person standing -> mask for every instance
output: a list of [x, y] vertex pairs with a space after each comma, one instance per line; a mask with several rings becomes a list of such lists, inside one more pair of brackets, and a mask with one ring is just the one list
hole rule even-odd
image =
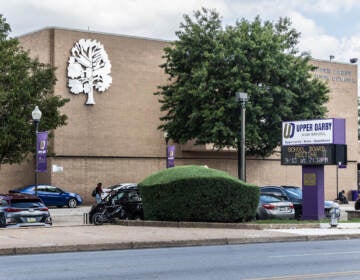
[[96, 203], [100, 203], [102, 200], [102, 192], [103, 194], [102, 184], [103, 183], [99, 182], [96, 187], [95, 191], [96, 191], [95, 197], [96, 199]]

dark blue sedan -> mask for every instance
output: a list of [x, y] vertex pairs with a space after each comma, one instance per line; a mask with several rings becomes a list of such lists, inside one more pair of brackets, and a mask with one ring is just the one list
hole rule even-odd
[[[83, 203], [83, 199], [79, 194], [67, 192], [63, 190], [58, 187], [49, 185], [37, 185], [37, 195], [42, 199], [46, 206], [59, 206], [57, 207], [67, 206], [70, 208], [74, 208]], [[30, 185], [24, 187], [18, 188], [10, 191], [10, 193], [14, 193], [35, 194], [35, 185]]]

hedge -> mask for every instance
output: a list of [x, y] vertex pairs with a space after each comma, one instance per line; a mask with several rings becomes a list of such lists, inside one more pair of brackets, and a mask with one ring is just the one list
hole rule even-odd
[[246, 221], [255, 217], [259, 199], [259, 191], [257, 186], [246, 183], [222, 171], [201, 166], [190, 165], [171, 168], [153, 174], [142, 181], [139, 185], [143, 203], [145, 220], [208, 222], [237, 222]]

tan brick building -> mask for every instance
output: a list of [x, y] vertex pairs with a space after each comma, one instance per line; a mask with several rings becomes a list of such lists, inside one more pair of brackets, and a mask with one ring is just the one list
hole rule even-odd
[[[56, 155], [48, 158], [48, 172], [39, 176], [39, 183], [50, 183], [81, 194], [88, 202], [92, 201], [90, 191], [99, 180], [106, 186], [120, 182], [139, 182], [152, 173], [165, 168], [165, 140], [162, 132], [157, 130], [161, 114], [157, 96], [152, 95], [157, 91], [157, 86], [165, 84], [168, 80], [159, 66], [162, 62], [163, 48], [168, 45], [166, 41], [55, 28], [49, 28], [25, 35], [18, 38], [25, 49], [29, 49], [31, 56], [37, 57], [43, 62], [53, 64], [56, 68], [58, 81], [55, 88], [55, 94], [70, 98], [70, 102], [63, 107], [63, 112], [69, 117], [67, 126], [57, 129], [51, 146]], [[339, 187], [349, 191], [357, 188], [357, 163], [358, 153], [357, 130], [357, 65], [322, 61], [313, 61], [319, 68], [315, 74], [322, 79], [327, 80], [331, 89], [328, 118], [346, 118], [346, 136], [348, 147], [348, 167], [338, 171]], [[75, 95], [71, 93], [67, 84], [67, 70], [70, 51], [79, 39], [91, 39], [100, 42], [104, 47], [112, 66], [111, 71], [112, 83], [109, 89], [101, 93], [94, 90], [95, 105], [86, 105], [86, 95], [82, 93]], [[280, 166], [280, 154], [276, 153], [271, 157], [266, 159], [247, 158], [247, 181], [258, 185], [275, 184], [284, 184], [301, 185], [301, 166]], [[194, 164], [205, 165], [226, 171], [237, 177], [237, 153], [233, 151], [214, 152], [206, 147], [196, 147], [189, 145], [177, 145], [175, 165]], [[0, 172], [0, 192], [6, 192], [11, 188], [34, 183], [34, 164], [31, 158], [22, 165], [2, 166]], [[325, 166], [325, 197], [332, 200], [336, 195], [336, 166]], [[62, 166], [64, 171], [60, 173], [52, 173], [51, 165]]]

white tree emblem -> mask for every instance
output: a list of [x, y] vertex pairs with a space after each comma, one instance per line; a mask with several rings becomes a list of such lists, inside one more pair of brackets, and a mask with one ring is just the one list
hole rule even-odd
[[113, 78], [110, 76], [111, 70], [111, 65], [106, 52], [102, 44], [94, 40], [86, 39], [80, 39], [74, 46], [71, 51], [71, 55], [68, 61], [68, 85], [72, 94], [77, 94], [84, 92], [87, 96], [86, 104], [91, 105], [95, 104], [93, 92], [93, 88], [100, 92], [103, 92], [109, 88]]

